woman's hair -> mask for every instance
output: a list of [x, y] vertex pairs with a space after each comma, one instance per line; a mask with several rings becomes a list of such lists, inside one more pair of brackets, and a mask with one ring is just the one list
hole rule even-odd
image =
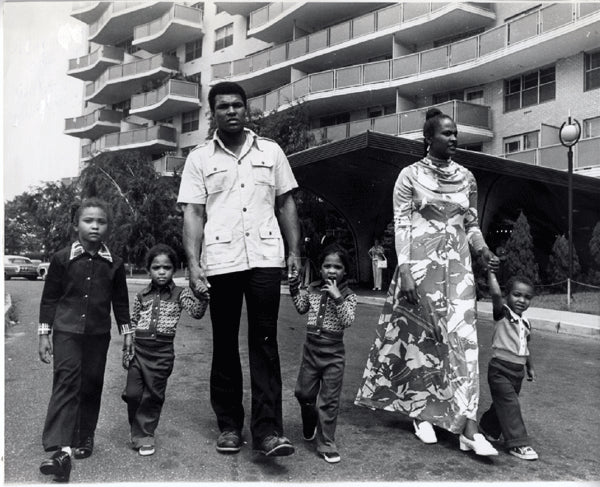
[[532, 280], [524, 276], [517, 275], [509, 278], [506, 284], [505, 289], [506, 294], [509, 294], [512, 290], [516, 283], [521, 283], [531, 287], [535, 294], [535, 286]]
[[209, 104], [211, 112], [214, 112], [215, 108], [215, 101], [217, 95], [230, 95], [235, 94], [239, 95], [242, 99], [245, 107], [247, 106], [247, 98], [246, 94], [244, 90], [239, 84], [232, 82], [221, 82], [214, 85], [210, 90], [208, 96]]
[[83, 199], [79, 205], [72, 208], [72, 221], [73, 225], [77, 225], [81, 216], [81, 214], [85, 208], [98, 208], [102, 209], [105, 213], [108, 221], [111, 222], [111, 213], [107, 202], [99, 198], [95, 197], [91, 197], [89, 198]]
[[424, 152], [426, 156], [428, 152], [428, 146], [427, 139], [433, 137], [436, 129], [439, 125], [441, 120], [445, 118], [452, 120], [452, 117], [443, 113], [437, 108], [431, 108], [427, 110], [425, 117], [425, 122], [423, 126], [424, 146]]
[[319, 267], [323, 264], [325, 260], [328, 255], [337, 254], [345, 268], [346, 272], [348, 271], [349, 267], [349, 256], [346, 250], [337, 243], [333, 243], [326, 246], [321, 252], [319, 256]]
[[173, 248], [168, 245], [164, 244], [156, 244], [151, 248], [147, 251], [145, 262], [146, 260], [146, 269], [149, 270], [154, 259], [155, 258], [160, 255], [166, 255], [170, 259], [175, 271], [178, 266], [178, 260], [177, 255]]

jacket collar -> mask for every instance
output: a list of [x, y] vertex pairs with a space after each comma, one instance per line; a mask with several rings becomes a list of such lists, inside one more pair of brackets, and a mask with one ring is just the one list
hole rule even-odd
[[168, 290], [169, 294], [170, 295], [171, 295], [176, 286], [174, 282], [175, 281], [170, 280], [172, 281], [167, 285], [165, 287], [161, 288], [157, 286], [151, 281], [150, 282], [141, 292], [141, 294], [145, 296], [149, 294], [153, 291], [156, 290], [160, 291], [164, 290]]
[[[248, 137], [252, 138], [252, 143], [249, 145], [255, 145], [258, 150], [263, 151], [265, 148], [263, 144], [265, 139], [260, 137], [254, 132], [247, 128], [243, 128], [244, 132], [246, 136], [246, 142], [247, 144]], [[224, 144], [218, 135], [218, 131], [216, 129], [212, 138], [211, 151], [210, 156], [213, 156], [218, 146], [223, 150], [227, 150], [226, 149]]]
[[523, 316], [520, 316], [510, 309], [509, 305], [504, 304], [504, 307], [506, 311], [507, 315], [508, 318], [513, 322], [517, 322], [522, 321], [524, 325], [525, 325], [527, 329], [531, 329], [530, 323], [529, 323], [528, 319]]
[[[78, 240], [72, 243], [71, 249], [70, 256], [69, 260], [71, 261], [77, 258], [87, 252]], [[102, 258], [112, 263], [113, 261], [111, 254], [107, 246], [102, 242], [100, 248], [98, 251], [97, 255]]]

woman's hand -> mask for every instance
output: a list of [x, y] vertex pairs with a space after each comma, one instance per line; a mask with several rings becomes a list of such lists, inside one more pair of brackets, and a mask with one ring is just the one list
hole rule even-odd
[[416, 283], [413, 277], [408, 264], [404, 264], [400, 266], [400, 296], [406, 299], [409, 304], [416, 305], [419, 299]]
[[485, 246], [481, 252], [481, 257], [485, 266], [489, 270], [493, 272], [499, 272], [500, 261], [498, 257]]
[[52, 355], [52, 346], [50, 340], [50, 336], [47, 334], [39, 335], [39, 351], [38, 349], [40, 360], [45, 363], [50, 363]]

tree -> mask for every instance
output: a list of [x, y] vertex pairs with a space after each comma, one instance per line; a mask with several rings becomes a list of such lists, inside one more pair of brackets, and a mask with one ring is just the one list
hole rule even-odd
[[540, 282], [538, 265], [535, 260], [535, 256], [533, 251], [534, 247], [529, 225], [526, 217], [522, 211], [513, 226], [511, 235], [505, 246], [507, 268], [509, 277], [518, 275], [529, 278], [535, 284]]
[[589, 249], [592, 260], [589, 270], [588, 280], [592, 284], [600, 285], [600, 220], [594, 227], [591, 238], [589, 242]]
[[[569, 251], [568, 240], [562, 235], [558, 236], [553, 245], [547, 268], [547, 277], [551, 283], [556, 283], [566, 281], [569, 273]], [[573, 249], [573, 277], [577, 277], [581, 269], [578, 257], [575, 249]]]
[[163, 177], [155, 171], [153, 164], [137, 151], [115, 153], [103, 153], [91, 160], [80, 174], [82, 197], [97, 196], [109, 202], [113, 213], [111, 230], [108, 240], [110, 248], [131, 263], [141, 266], [148, 249], [157, 243], [164, 243], [173, 247], [180, 258], [184, 257], [181, 234], [182, 224], [182, 217], [176, 206], [176, 200], [180, 177]]

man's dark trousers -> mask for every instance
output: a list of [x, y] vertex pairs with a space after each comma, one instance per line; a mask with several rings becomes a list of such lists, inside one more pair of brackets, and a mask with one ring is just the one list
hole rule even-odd
[[243, 298], [245, 297], [248, 317], [248, 343], [252, 398], [252, 405], [250, 429], [254, 444], [258, 444], [268, 435], [276, 433], [282, 436], [282, 386], [277, 339], [277, 325], [280, 297], [281, 268], [254, 268], [246, 271], [210, 276], [210, 309], [213, 333], [213, 353], [210, 383], [211, 403], [216, 414], [219, 430], [243, 430], [244, 412], [242, 403], [243, 387], [238, 338]]
[[45, 451], [53, 450], [63, 446], [76, 446], [88, 436], [94, 437], [100, 409], [107, 353], [111, 334], [90, 335], [53, 331], [53, 365], [54, 369], [52, 394], [49, 403], [42, 440]]

